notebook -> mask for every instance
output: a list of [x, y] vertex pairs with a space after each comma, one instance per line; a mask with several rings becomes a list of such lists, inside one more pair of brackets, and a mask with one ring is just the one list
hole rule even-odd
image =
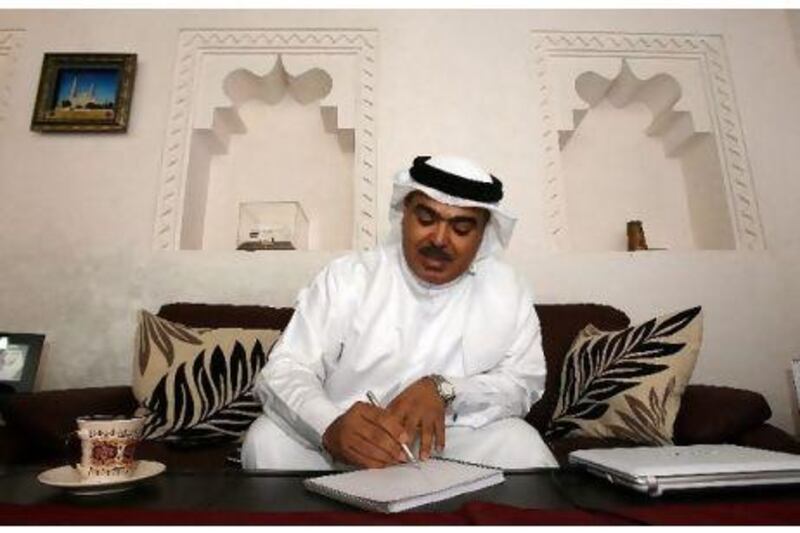
[[800, 483], [800, 456], [786, 453], [726, 444], [704, 445], [595, 449], [574, 451], [569, 454], [569, 462], [607, 480], [657, 497], [666, 491], [709, 488]]
[[418, 463], [418, 467], [410, 463], [402, 464], [379, 469], [366, 469], [322, 476], [304, 480], [304, 486], [309, 490], [363, 509], [387, 513], [393, 513], [439, 501], [501, 483], [504, 479], [502, 470], [447, 459], [433, 458], [426, 461]]

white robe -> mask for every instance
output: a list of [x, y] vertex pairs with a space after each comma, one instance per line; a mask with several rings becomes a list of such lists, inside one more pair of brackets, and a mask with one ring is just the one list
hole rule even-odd
[[[254, 392], [264, 405], [265, 416], [286, 433], [285, 446], [290, 440], [312, 452], [325, 455], [320, 442], [327, 427], [356, 401], [365, 401], [367, 389], [372, 391], [384, 405], [419, 378], [434, 373], [444, 375], [454, 386], [457, 396], [446, 412], [446, 452], [451, 434], [466, 434], [449, 428], [480, 428], [511, 417], [523, 417], [543, 392], [546, 368], [532, 295], [525, 283], [508, 266], [491, 257], [476, 261], [468, 272], [447, 285], [428, 285], [416, 278], [409, 269], [397, 244], [366, 252], [351, 254], [333, 261], [299, 294], [293, 317], [257, 379]], [[522, 428], [532, 433], [533, 442], [523, 461], [512, 460], [509, 464], [531, 466], [555, 466], [555, 462], [533, 427]], [[260, 438], [252, 428], [244, 442], [243, 461], [245, 467], [276, 467], [260, 463], [256, 456]], [[265, 420], [253, 427], [264, 427]]]

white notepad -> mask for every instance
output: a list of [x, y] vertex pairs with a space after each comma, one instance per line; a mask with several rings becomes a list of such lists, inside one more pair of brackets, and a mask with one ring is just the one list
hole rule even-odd
[[502, 470], [444, 459], [434, 458], [418, 463], [419, 468], [409, 463], [378, 469], [368, 469], [328, 475], [305, 480], [303, 485], [309, 490], [364, 509], [387, 513], [392, 513], [439, 501], [501, 483], [504, 479]]

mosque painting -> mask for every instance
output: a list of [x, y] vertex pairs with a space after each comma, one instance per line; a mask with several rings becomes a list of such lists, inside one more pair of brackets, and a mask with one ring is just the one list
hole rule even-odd
[[114, 120], [115, 108], [118, 95], [120, 72], [118, 68], [61, 68], [57, 76], [54, 102], [48, 114], [49, 118], [79, 120]]

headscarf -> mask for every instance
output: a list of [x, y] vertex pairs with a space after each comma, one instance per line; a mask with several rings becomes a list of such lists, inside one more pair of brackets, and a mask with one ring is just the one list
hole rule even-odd
[[484, 232], [482, 242], [476, 256], [476, 261], [497, 253], [508, 246], [517, 219], [500, 206], [503, 195], [502, 182], [471, 161], [457, 156], [440, 155], [431, 157], [427, 156], [417, 156], [411, 168], [402, 170], [394, 176], [390, 215], [391, 230], [389, 238], [389, 243], [400, 242], [402, 231], [401, 224], [404, 208], [404, 198], [417, 189], [438, 202], [459, 207], [477, 207], [487, 209], [491, 215]]

